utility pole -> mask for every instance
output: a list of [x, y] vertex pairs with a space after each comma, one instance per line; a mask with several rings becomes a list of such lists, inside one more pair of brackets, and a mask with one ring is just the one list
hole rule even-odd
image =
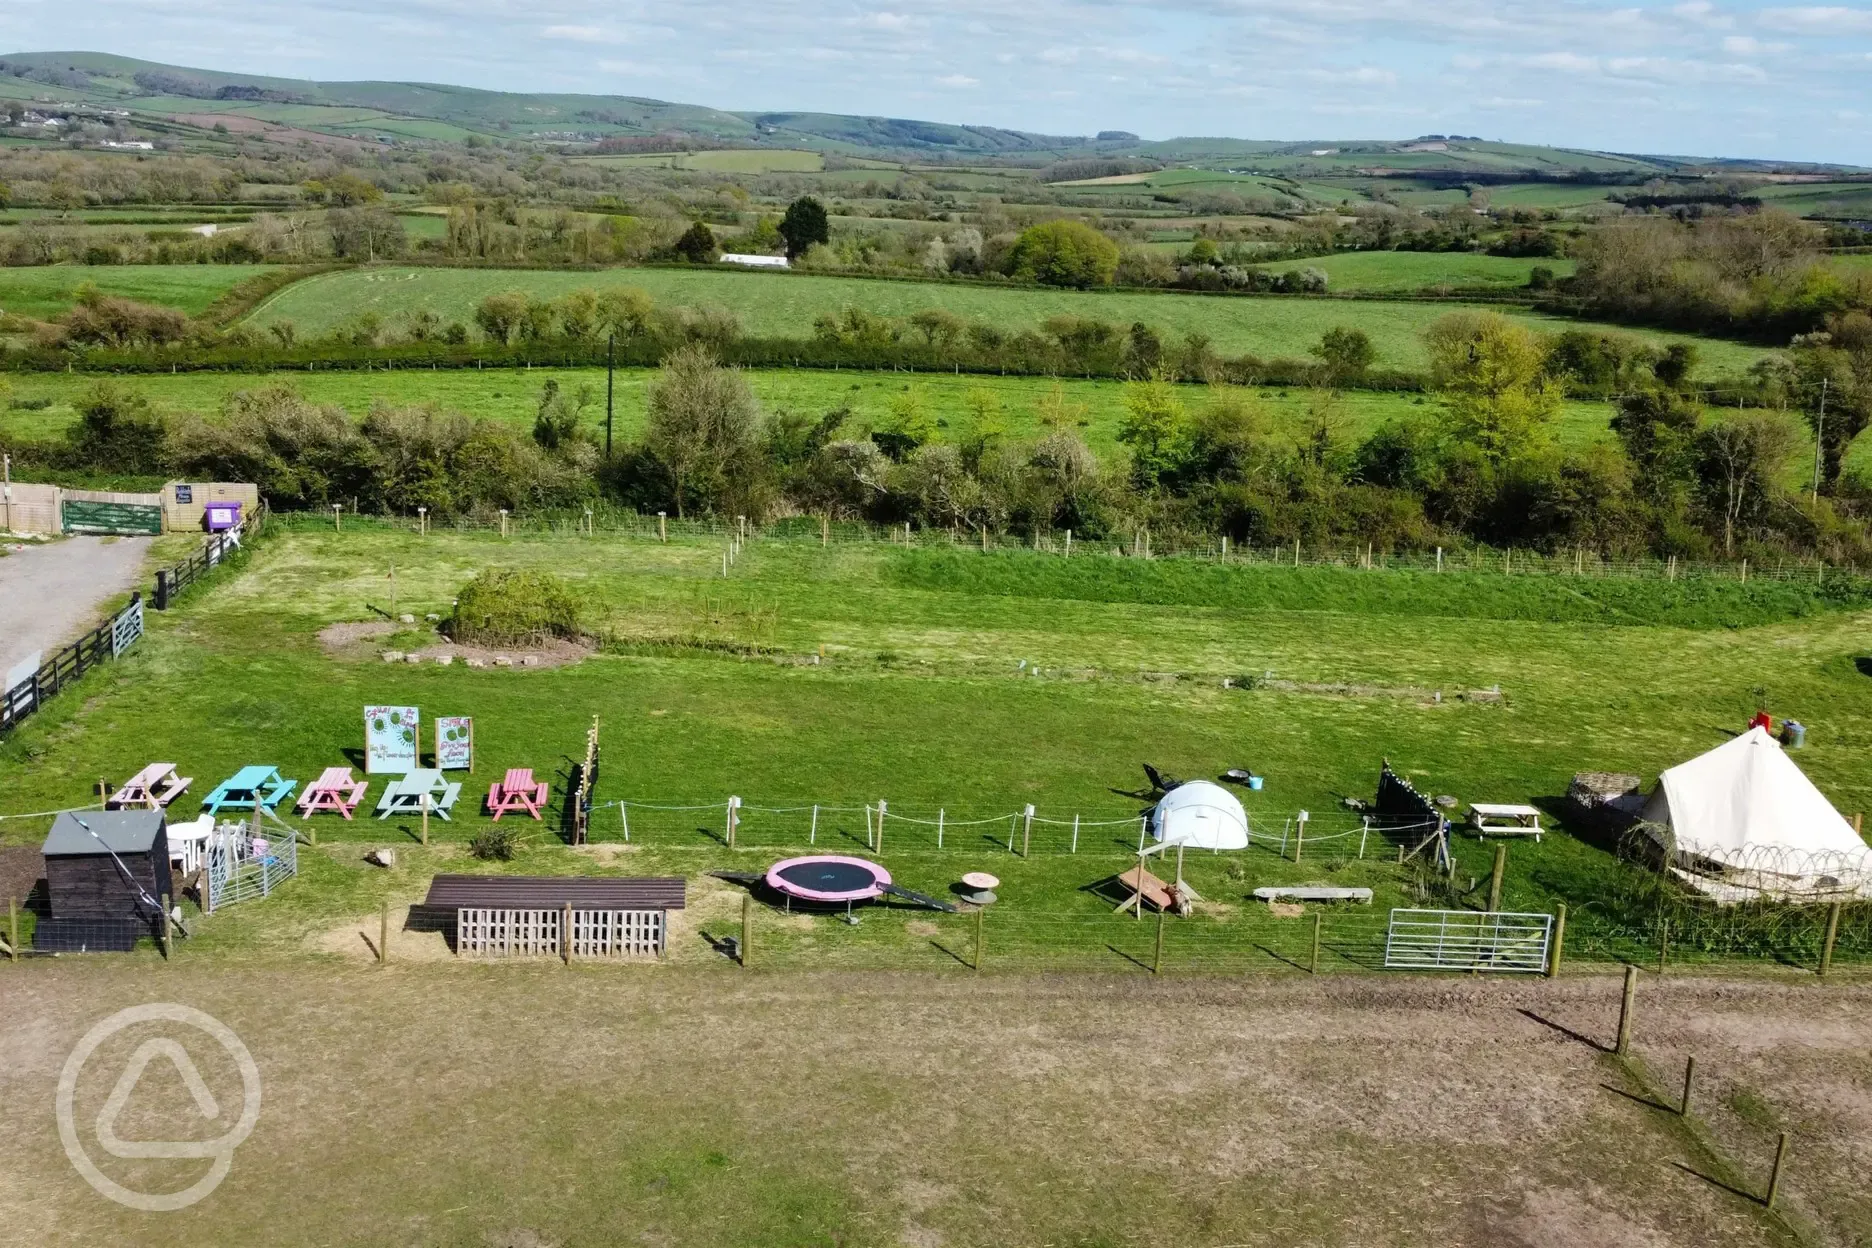
[[1816, 428], [1816, 446], [1812, 492], [1810, 497], [1812, 501], [1817, 502], [1817, 492], [1821, 475], [1824, 438], [1824, 418], [1830, 378], [1823, 378]]
[[611, 457], [612, 449], [615, 333], [608, 335], [607, 346], [607, 392], [605, 452], [607, 460]]

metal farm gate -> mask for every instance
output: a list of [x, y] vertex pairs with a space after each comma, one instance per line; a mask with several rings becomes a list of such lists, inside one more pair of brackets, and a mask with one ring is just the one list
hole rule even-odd
[[159, 503], [114, 502], [74, 499], [67, 495], [62, 506], [62, 527], [66, 534], [162, 535], [163, 530], [163, 514]]
[[1384, 957], [1386, 969], [1462, 970], [1541, 973], [1546, 970], [1553, 923], [1551, 914], [1404, 909], [1391, 910]]

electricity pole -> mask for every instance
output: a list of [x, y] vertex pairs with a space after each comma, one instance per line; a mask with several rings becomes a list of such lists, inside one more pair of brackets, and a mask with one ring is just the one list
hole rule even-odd
[[1817, 502], [1817, 492], [1821, 475], [1824, 438], [1824, 418], [1830, 378], [1823, 378], [1822, 391], [1820, 398], [1816, 426], [1816, 446], [1812, 492], [1810, 497], [1812, 501]]
[[615, 333], [608, 335], [607, 346], [607, 393], [605, 453], [608, 460], [612, 453], [613, 405], [614, 383], [614, 363]]

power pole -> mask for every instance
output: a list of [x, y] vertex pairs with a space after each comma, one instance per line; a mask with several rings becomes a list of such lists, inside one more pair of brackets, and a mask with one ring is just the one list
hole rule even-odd
[[607, 460], [612, 455], [612, 448], [615, 333], [608, 335], [607, 346], [607, 395], [605, 452]]
[[1822, 391], [1820, 398], [1816, 428], [1816, 446], [1812, 492], [1810, 497], [1812, 501], [1817, 502], [1817, 492], [1821, 475], [1824, 438], [1824, 418], [1830, 378], [1823, 378]]

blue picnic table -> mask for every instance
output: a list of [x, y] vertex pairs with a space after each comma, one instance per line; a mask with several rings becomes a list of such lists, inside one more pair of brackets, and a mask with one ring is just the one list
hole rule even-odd
[[389, 782], [381, 794], [376, 809], [377, 816], [381, 819], [397, 814], [416, 814], [421, 812], [426, 796], [429, 812], [450, 821], [450, 811], [457, 800], [462, 786], [459, 782], [449, 782], [439, 769], [417, 768]]
[[225, 809], [252, 810], [257, 804], [270, 811], [292, 794], [299, 782], [283, 778], [275, 765], [248, 765], [219, 784], [203, 799], [202, 810], [216, 815]]

